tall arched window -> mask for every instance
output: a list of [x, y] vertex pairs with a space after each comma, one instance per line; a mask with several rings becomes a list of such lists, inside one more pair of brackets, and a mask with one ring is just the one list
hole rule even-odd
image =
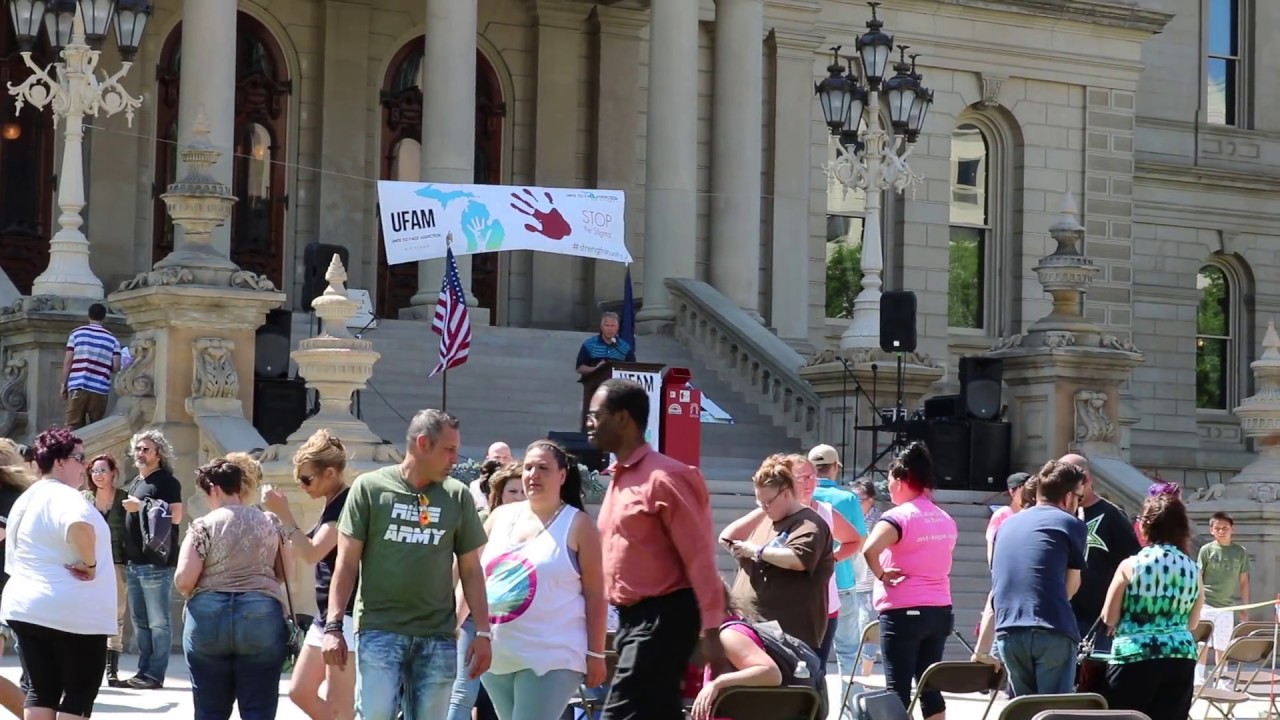
[[[0, 200], [0, 265], [21, 294], [30, 294], [34, 280], [48, 266], [53, 202], [53, 141], [55, 134], [47, 112], [28, 106], [18, 115], [12, 96], [4, 95], [0, 102]], [[0, 29], [0, 88], [22, 83], [31, 74], [19, 54], [13, 27], [6, 14]], [[43, 32], [33, 52], [33, 61], [44, 67], [52, 56]]]
[[[421, 75], [425, 39], [421, 36], [405, 44], [392, 59], [385, 77], [381, 94], [382, 117], [380, 178], [396, 180], [419, 180], [422, 119]], [[477, 51], [474, 180], [478, 184], [500, 184], [502, 177], [501, 157], [505, 106], [496, 72], [482, 52]], [[416, 263], [387, 265], [384, 245], [379, 237], [378, 248], [379, 269], [376, 308], [381, 317], [394, 317], [408, 304], [419, 288]], [[491, 309], [491, 322], [498, 323], [498, 252], [470, 255], [473, 273], [471, 290], [480, 307]]]
[[1197, 277], [1197, 288], [1200, 294], [1196, 325], [1196, 408], [1207, 410], [1229, 410], [1233, 407], [1236, 381], [1235, 362], [1234, 314], [1237, 292], [1226, 269], [1218, 264], [1208, 264], [1201, 268]]
[[953, 131], [951, 145], [951, 183], [948, 304], [948, 323], [951, 328], [983, 329], [987, 327], [987, 295], [988, 258], [992, 230], [988, 206], [990, 148], [986, 136], [975, 124], [963, 123]]
[[[238, 199], [231, 214], [231, 257], [241, 268], [269, 277], [278, 287], [283, 285], [284, 231], [285, 212], [288, 204], [286, 144], [289, 96], [292, 88], [284, 56], [273, 35], [257, 20], [242, 11], [237, 17], [235, 119], [233, 171], [233, 193]], [[156, 195], [153, 259], [159, 259], [173, 249], [173, 229], [160, 196], [178, 176], [178, 121], [180, 90], [181, 24], [177, 25], [166, 41], [158, 68]]]

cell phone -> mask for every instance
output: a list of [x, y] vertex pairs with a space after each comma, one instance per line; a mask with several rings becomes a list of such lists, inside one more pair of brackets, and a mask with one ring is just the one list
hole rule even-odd
[[722, 538], [721, 543], [727, 548], [732, 548], [736, 541], [726, 538]]

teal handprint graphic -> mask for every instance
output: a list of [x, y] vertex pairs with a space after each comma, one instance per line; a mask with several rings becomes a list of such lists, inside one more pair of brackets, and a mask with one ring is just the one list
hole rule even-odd
[[492, 217], [486, 205], [478, 201], [473, 193], [461, 190], [444, 190], [434, 185], [426, 185], [417, 191], [417, 195], [440, 203], [442, 209], [447, 209], [452, 202], [462, 200], [467, 202], [462, 214], [462, 232], [467, 240], [466, 252], [470, 253], [500, 250], [505, 239], [505, 229], [500, 221]]

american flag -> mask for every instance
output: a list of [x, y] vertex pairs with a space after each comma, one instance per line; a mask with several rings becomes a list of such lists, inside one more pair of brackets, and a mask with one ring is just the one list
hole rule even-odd
[[468, 357], [472, 336], [464, 291], [459, 276], [458, 267], [452, 249], [447, 249], [446, 268], [432, 324], [432, 331], [441, 336], [438, 362], [431, 376], [465, 363]]

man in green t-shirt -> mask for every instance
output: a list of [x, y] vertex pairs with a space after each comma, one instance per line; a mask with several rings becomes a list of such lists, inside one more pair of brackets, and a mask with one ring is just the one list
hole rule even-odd
[[[1209, 644], [1214, 652], [1214, 663], [1218, 660], [1219, 654], [1226, 650], [1237, 621], [1243, 619], [1247, 614], [1221, 610], [1235, 605], [1249, 603], [1249, 557], [1245, 548], [1233, 542], [1234, 520], [1225, 512], [1216, 512], [1211, 517], [1209, 527], [1213, 540], [1200, 548], [1198, 559], [1204, 591], [1204, 603], [1201, 618], [1214, 624]], [[1197, 678], [1202, 681], [1205, 669], [1203, 664], [1197, 666]]]
[[462, 589], [478, 631], [466, 657], [472, 680], [488, 670], [491, 654], [485, 583], [479, 554], [487, 538], [466, 484], [447, 476], [458, 459], [459, 421], [441, 411], [430, 409], [418, 412], [410, 423], [404, 462], [358, 476], [352, 486], [339, 523], [338, 554], [330, 590], [322, 650], [327, 664], [346, 667], [348, 649], [343, 638], [342, 617], [359, 573], [355, 621], [358, 632], [356, 711], [359, 717], [375, 719], [394, 718], [396, 700], [402, 688], [404, 720], [442, 720], [447, 714], [456, 668], [457, 621], [452, 580], [455, 557]]

